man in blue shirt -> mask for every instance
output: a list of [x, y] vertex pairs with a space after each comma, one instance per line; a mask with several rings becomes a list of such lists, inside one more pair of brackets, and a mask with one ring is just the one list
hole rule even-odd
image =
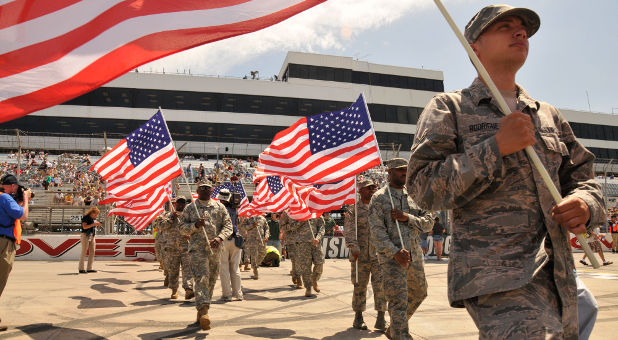
[[[30, 190], [25, 190], [23, 194], [23, 202], [16, 202], [11, 195], [17, 193], [19, 189], [19, 183], [14, 175], [6, 174], [0, 181], [3, 193], [0, 193], [0, 296], [1, 296], [13, 266], [16, 251], [15, 220], [26, 221], [28, 214], [28, 204], [30, 197]], [[0, 331], [7, 331], [7, 326], [0, 326]]]

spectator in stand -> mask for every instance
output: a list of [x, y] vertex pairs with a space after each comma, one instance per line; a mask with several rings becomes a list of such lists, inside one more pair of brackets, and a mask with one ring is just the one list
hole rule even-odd
[[74, 198], [72, 193], [70, 192], [65, 195], [65, 204], [70, 205], [74, 204], [73, 203], [73, 200]]
[[61, 189], [58, 189], [58, 192], [54, 195], [53, 199], [53, 203], [56, 204], [61, 204], [65, 202], [65, 200], [64, 196], [61, 192]]
[[73, 205], [76, 206], [83, 206], [84, 204], [84, 199], [82, 195], [80, 193], [76, 193], [76, 194], [73, 201]]
[[324, 220], [325, 224], [325, 236], [333, 236], [333, 230], [336, 224], [335, 220], [333, 218], [330, 214], [329, 212], [324, 212], [323, 215]]
[[[100, 210], [96, 207], [91, 207], [82, 218], [82, 224], [81, 239], [82, 249], [79, 264], [79, 274], [97, 272], [93, 268], [94, 257], [95, 253], [95, 241], [96, 227], [100, 226], [100, 222], [96, 220], [100, 212]], [[88, 260], [87, 269], [84, 271], [84, 261], [88, 251]]]
[[85, 206], [89, 206], [91, 205], [93, 200], [92, 196], [88, 195], [84, 200], [84, 204]]
[[432, 231], [429, 232], [433, 237], [434, 247], [437, 258], [438, 261], [442, 261], [442, 249], [445, 235], [446, 231], [443, 225], [441, 224], [438, 215], [434, 219], [434, 223]]

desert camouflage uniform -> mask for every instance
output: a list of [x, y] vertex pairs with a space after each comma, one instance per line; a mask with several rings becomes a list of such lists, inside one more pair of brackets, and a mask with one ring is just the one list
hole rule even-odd
[[295, 255], [296, 249], [296, 243], [298, 240], [299, 230], [290, 230], [290, 222], [291, 220], [288, 215], [284, 212], [280, 213], [279, 224], [280, 230], [284, 235], [284, 241], [287, 253], [288, 256], [291, 262], [293, 281], [297, 280], [301, 280], [301, 275], [298, 270], [297, 263]]
[[[209, 245], [202, 230], [205, 229], [209, 241], [217, 237], [225, 240], [232, 234], [233, 230], [231, 219], [224, 205], [217, 201], [210, 199], [204, 203], [198, 199], [192, 202], [185, 207], [181, 221], [181, 233], [190, 237], [189, 244], [190, 264], [192, 273], [194, 280], [194, 290], [196, 298], [196, 306], [199, 311], [205, 305], [209, 305], [213, 294], [214, 288], [219, 272], [219, 263], [222, 244], [216, 249], [213, 249], [211, 254]], [[199, 218], [195, 206], [199, 211], [199, 215], [205, 218], [205, 227], [196, 229], [195, 224]]]
[[388, 302], [388, 309], [391, 320], [391, 333], [395, 339], [407, 339], [409, 332], [408, 321], [427, 295], [427, 284], [424, 272], [422, 250], [420, 246], [420, 232], [427, 232], [433, 228], [433, 218], [431, 214], [420, 209], [408, 195], [406, 189], [398, 189], [390, 188], [395, 209], [399, 210], [408, 215], [409, 220], [405, 222], [398, 222], [405, 247], [410, 253], [411, 261], [408, 268], [404, 268], [393, 259], [395, 255], [402, 247], [395, 220], [391, 216], [392, 207], [387, 185], [377, 191], [372, 197], [370, 205], [369, 222], [370, 226], [371, 242], [378, 254], [378, 259], [382, 269], [385, 295]]
[[[346, 242], [346, 246], [350, 249], [351, 272], [351, 279], [354, 286], [354, 290], [352, 302], [352, 307], [355, 312], [362, 312], [366, 310], [366, 298], [367, 288], [370, 276], [374, 299], [374, 308], [378, 311], [386, 311], [386, 299], [384, 293], [383, 278], [378, 261], [376, 250], [370, 242], [369, 217], [369, 204], [365, 204], [359, 201], [358, 208], [358, 221], [356, 221], [355, 209], [354, 205], [349, 206], [345, 214], [344, 227], [344, 235]], [[357, 261], [352, 260], [351, 252], [360, 252]], [[356, 282], [356, 263], [358, 260], [358, 282]]]
[[[448, 272], [448, 295], [451, 306], [461, 307], [465, 305], [479, 328], [481, 337], [495, 338], [508, 337], [554, 336], [577, 339], [577, 300], [569, 233], [552, 219], [550, 212], [555, 202], [524, 150], [502, 157], [499, 152], [495, 137], [502, 114], [486, 86], [477, 78], [470, 87], [454, 93], [439, 94], [432, 99], [420, 117], [410, 159], [407, 182], [412, 196], [424, 208], [434, 210], [453, 209], [453, 235]], [[594, 156], [577, 141], [568, 123], [558, 110], [549, 104], [532, 99], [521, 86], [517, 86], [518, 100], [516, 109], [530, 116], [535, 127], [536, 143], [533, 147], [563, 196], [574, 195], [584, 200], [590, 209], [590, 219], [587, 229], [605, 220], [604, 205], [599, 185], [595, 182], [592, 168]], [[478, 308], [490, 304], [497, 306], [482, 316]], [[551, 287], [550, 294], [538, 287]], [[555, 313], [550, 312], [555, 306], [561, 306]]]
[[253, 216], [243, 220], [239, 225], [239, 230], [243, 236], [247, 233], [248, 235], [245, 241], [244, 247], [249, 257], [250, 255], [251, 267], [254, 269], [258, 268], [266, 253], [266, 246], [263, 240], [270, 235], [267, 221], [264, 216], [258, 215], [260, 216]]
[[183, 289], [188, 290], [193, 290], [192, 276], [190, 271], [188, 247], [188, 241], [185, 236], [180, 233], [180, 221], [182, 217], [182, 211], [177, 218], [173, 220], [173, 212], [165, 212], [159, 215], [161, 219], [159, 223], [166, 236], [167, 242], [163, 247], [165, 255], [165, 267], [169, 276], [169, 282], [168, 287], [175, 291], [178, 287], [179, 275], [181, 264], [182, 266], [182, 275]]
[[165, 233], [161, 224], [162, 220], [162, 214], [159, 214], [152, 223], [153, 229], [156, 229], [157, 232], [155, 238], [155, 253], [157, 260], [160, 264], [164, 271], [164, 276], [166, 281], [169, 282], [169, 273], [166, 266], [166, 258], [164, 250], [167, 241]]
[[[318, 281], [321, 277], [323, 270], [324, 258], [324, 254], [322, 250], [321, 241], [325, 233], [324, 222], [323, 218], [311, 219], [303, 221], [297, 221], [286, 215], [285, 226], [286, 230], [296, 232], [297, 237], [294, 244], [294, 250], [293, 255], [295, 258], [297, 271], [302, 278], [305, 289], [312, 287], [312, 281]], [[314, 237], [320, 241], [316, 247], [313, 244]], [[312, 262], [314, 266], [312, 270]]]

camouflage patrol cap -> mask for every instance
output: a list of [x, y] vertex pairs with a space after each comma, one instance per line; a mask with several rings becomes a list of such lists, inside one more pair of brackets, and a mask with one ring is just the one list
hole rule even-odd
[[397, 168], [406, 167], [408, 166], [408, 161], [402, 158], [393, 158], [393, 159], [386, 161], [385, 164], [389, 169], [393, 169]]
[[180, 195], [176, 197], [173, 200], [173, 202], [183, 201], [185, 202], [187, 201], [185, 197], [185, 196]]
[[207, 179], [202, 179], [204, 180], [200, 180], [197, 185], [198, 188], [203, 186], [207, 186], [211, 188], [213, 187], [213, 185], [211, 181]]
[[507, 5], [499, 4], [501, 5], [489, 5], [480, 10], [468, 23], [465, 28], [464, 36], [470, 44], [476, 41], [486, 28], [487, 28], [498, 19], [508, 16], [516, 16], [520, 18], [527, 29], [528, 39], [537, 32], [540, 26], [540, 18], [536, 12], [526, 8], [517, 8]]
[[360, 181], [358, 184], [358, 188], [360, 189], [373, 185], [375, 186], [376, 185], [373, 181], [369, 179], [367, 179]]

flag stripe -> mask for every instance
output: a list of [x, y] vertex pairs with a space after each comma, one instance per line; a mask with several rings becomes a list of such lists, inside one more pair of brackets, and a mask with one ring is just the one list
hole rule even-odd
[[[0, 123], [65, 101], [87, 92], [138, 66], [158, 58], [206, 43], [258, 30], [286, 19], [295, 14], [320, 3], [325, 0], [254, 0], [230, 7], [149, 15], [128, 19], [108, 29], [87, 42], [69, 51], [37, 53], [54, 55], [55, 60], [43, 65], [27, 64], [27, 71], [0, 78], [0, 112], [4, 113], [0, 119]], [[14, 65], [0, 56], [0, 65]], [[23, 69], [23, 66], [15, 65], [16, 69]]]
[[[45, 2], [34, 0], [16, 0], [0, 6], [0, 13], [3, 13], [0, 17], [0, 29], [1, 29], [37, 18], [54, 12], [59, 11], [80, 1], [81, 0], [61, 0], [45, 1]], [[101, 1], [93, 1], [96, 2], [103, 2]]]
[[164, 186], [158, 187], [151, 193], [145, 195], [137, 199], [123, 202], [114, 209], [110, 210], [109, 215], [138, 216], [148, 215], [161, 207], [165, 202], [169, 200], [169, 196], [171, 191], [171, 182], [169, 182]]
[[141, 217], [127, 217], [126, 216], [125, 221], [130, 224], [134, 227], [136, 231], [140, 231], [147, 227], [163, 210], [162, 208], [161, 208], [150, 215]]
[[[148, 167], [133, 168], [129, 171], [122, 173], [122, 176], [131, 181], [136, 181], [142, 178], [148, 178], [149, 176], [163, 168], [167, 167], [172, 164], [178, 161], [175, 158], [175, 150], [172, 144], [170, 144], [154, 153], [144, 161], [152, 165]], [[114, 191], [119, 185], [120, 179], [116, 179], [108, 181], [107, 191]]]

